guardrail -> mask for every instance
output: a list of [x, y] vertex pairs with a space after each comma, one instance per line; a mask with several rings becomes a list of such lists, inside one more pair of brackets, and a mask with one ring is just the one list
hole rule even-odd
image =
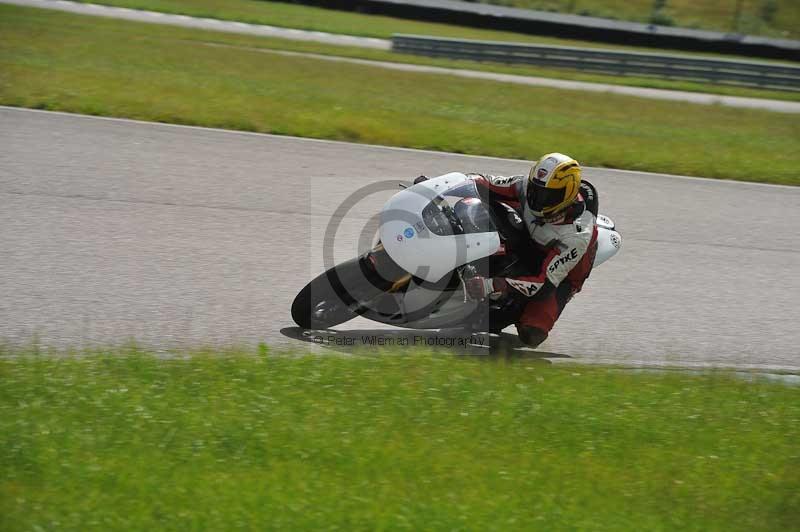
[[535, 35], [663, 49], [681, 50], [800, 61], [800, 41], [686, 28], [633, 22], [570, 14], [518, 8], [461, 0], [281, 0], [289, 2], [320, 6], [329, 9], [336, 9], [426, 21]]
[[397, 52], [436, 57], [517, 64], [529, 64], [565, 68], [609, 74], [630, 75], [709, 82], [728, 85], [751, 86], [790, 91], [800, 91], [800, 67], [758, 62], [703, 58], [676, 55], [624, 52], [596, 49], [440, 38], [397, 34], [392, 37], [392, 49]]

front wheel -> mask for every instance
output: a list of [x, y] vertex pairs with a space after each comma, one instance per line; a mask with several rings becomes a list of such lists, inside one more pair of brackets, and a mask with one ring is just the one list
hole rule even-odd
[[348, 321], [357, 315], [341, 299], [332, 288], [324, 273], [302, 289], [293, 302], [291, 310], [293, 320], [301, 327], [308, 329], [326, 329]]
[[382, 292], [367, 281], [361, 268], [360, 259], [356, 258], [336, 266], [317, 277], [302, 289], [293, 302], [291, 312], [293, 320], [301, 327], [309, 329], [325, 329], [341, 324], [359, 315], [359, 301], [366, 301]]

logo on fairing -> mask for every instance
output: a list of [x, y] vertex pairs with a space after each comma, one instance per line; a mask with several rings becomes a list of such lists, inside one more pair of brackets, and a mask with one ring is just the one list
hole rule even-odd
[[530, 297], [534, 296], [542, 286], [542, 283], [535, 283], [510, 279], [506, 279], [507, 283], [525, 296]]
[[553, 261], [548, 268], [548, 272], [551, 273], [555, 272], [559, 267], [565, 264], [574, 260], [578, 257], [577, 249], [573, 248], [569, 253], [566, 253], [560, 256]]
[[415, 233], [413, 228], [409, 227], [406, 230], [405, 228], [404, 234], [405, 238], [409, 239], [414, 237]]
[[607, 216], [601, 214], [597, 216], [597, 224], [608, 229], [614, 229], [615, 227], [613, 221]]

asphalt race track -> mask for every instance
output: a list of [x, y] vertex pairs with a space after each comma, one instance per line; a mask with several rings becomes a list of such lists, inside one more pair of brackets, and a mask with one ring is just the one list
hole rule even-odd
[[[44, 345], [76, 347], [120, 343], [131, 337], [151, 347], [270, 344], [307, 346], [280, 332], [293, 325], [288, 310], [295, 293], [322, 267], [323, 234], [333, 212], [359, 188], [383, 181], [404, 182], [420, 174], [435, 175], [453, 170], [516, 173], [527, 171], [525, 162], [32, 111], [0, 107], [0, 340], [23, 344], [35, 338]], [[589, 168], [584, 175], [600, 189], [601, 211], [614, 218], [625, 240], [620, 255], [595, 270], [582, 292], [570, 303], [542, 349], [581, 361], [690, 366], [716, 365], [800, 371], [800, 282], [800, 188], [739, 183]], [[351, 257], [371, 238], [375, 213], [394, 190], [380, 190], [359, 203], [343, 217], [334, 245], [338, 260]], [[342, 327], [356, 332], [380, 328], [359, 318]]]

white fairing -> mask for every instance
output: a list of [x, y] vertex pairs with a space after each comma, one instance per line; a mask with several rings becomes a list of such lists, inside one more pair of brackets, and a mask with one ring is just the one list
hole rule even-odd
[[[465, 300], [461, 290], [450, 293], [450, 297], [441, 297], [446, 293], [428, 289], [412, 280], [399, 303], [405, 316], [425, 308], [432, 308], [431, 312], [420, 322], [409, 322], [406, 326], [413, 327], [417, 326], [430, 328], [451, 327], [463, 322], [466, 317], [473, 313], [478, 306], [478, 302], [473, 300]], [[437, 300], [441, 303], [436, 305]]]
[[[389, 256], [402, 268], [418, 277], [430, 282], [436, 282], [458, 267], [468, 263], [494, 254], [500, 247], [500, 239], [497, 232], [491, 232], [441, 236], [433, 233], [426, 227], [422, 214], [424, 208], [438, 195], [469, 179], [466, 175], [459, 173], [449, 173], [412, 186], [396, 194], [385, 204], [381, 213], [380, 238]], [[446, 194], [442, 194], [446, 201], [451, 201]], [[463, 198], [453, 197], [454, 202]]]
[[615, 225], [612, 219], [607, 216], [603, 214], [598, 214], [596, 221], [596, 225], [608, 229], [615, 229]]
[[614, 222], [607, 216], [600, 214], [597, 218], [596, 222], [598, 231], [597, 240], [598, 247], [594, 263], [596, 267], [611, 258], [618, 252], [621, 247], [622, 241], [622, 237], [615, 229]]

